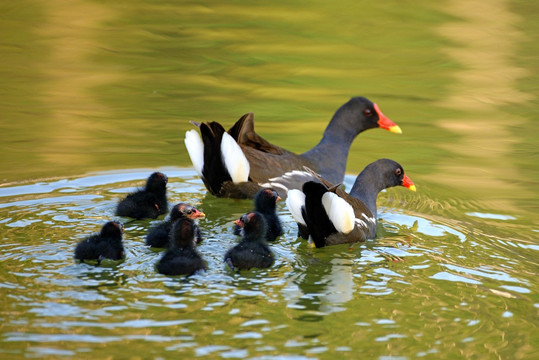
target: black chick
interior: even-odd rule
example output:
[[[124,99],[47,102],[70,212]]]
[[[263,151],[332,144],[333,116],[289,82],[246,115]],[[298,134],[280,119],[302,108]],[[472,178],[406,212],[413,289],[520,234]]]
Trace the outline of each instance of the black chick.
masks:
[[[137,219],[150,218],[157,218],[159,215],[164,214],[168,211],[168,204],[166,194],[166,187],[168,180],[167,176],[160,172],[154,172],[148,179],[144,189],[138,190],[137,192],[130,194],[117,205],[116,215],[130,217]]]
[[[205,214],[194,207],[185,203],[177,203],[171,210],[169,217],[169,219],[152,228],[147,235],[146,240],[146,245],[159,248],[164,248],[169,246],[169,234],[174,223],[181,218],[188,218],[194,220],[201,217],[205,217]],[[199,227],[197,226],[195,221],[194,225],[195,229],[195,243],[198,244],[203,240],[201,234]]]
[[[252,212],[242,216],[242,217],[234,222],[242,228],[242,239],[237,245],[227,251],[224,258],[225,263],[232,269],[266,268],[271,266],[274,262],[274,256],[266,242],[265,238],[267,231],[267,225],[264,216],[258,212]]]
[[[256,196],[254,201],[255,207],[254,211],[261,213],[265,218],[267,225],[267,229],[265,239],[269,242],[275,241],[278,236],[282,235],[283,232],[281,223],[276,211],[276,203],[281,199],[277,192],[270,188],[266,188],[259,191]],[[241,234],[241,227],[235,223],[233,232],[236,236]]]
[[[194,221],[188,218],[181,218],[175,222],[170,233],[170,247],[159,261],[157,265],[158,272],[165,275],[191,275],[197,271],[207,269],[206,263],[196,249],[195,244],[195,225]]]
[[[117,222],[111,221],[102,226],[100,233],[92,235],[77,244],[74,253],[74,257],[80,261],[87,260],[97,260],[99,264],[103,258],[104,259],[119,260],[123,258],[125,254],[122,239],[122,235],[124,230],[123,225]]]

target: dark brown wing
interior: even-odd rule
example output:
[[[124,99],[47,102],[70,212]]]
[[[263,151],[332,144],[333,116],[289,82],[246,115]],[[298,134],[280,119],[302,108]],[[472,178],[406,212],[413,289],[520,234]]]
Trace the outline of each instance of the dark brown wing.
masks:
[[[279,177],[288,172],[296,170],[303,171],[303,166],[313,166],[306,159],[298,155],[282,149],[282,153],[280,155],[259,151],[250,147],[242,146],[242,150],[250,164],[250,176],[251,180],[260,183],[266,183],[271,179]]]
[[[278,155],[282,155],[283,149],[270,143],[257,134],[254,129],[254,113],[247,113],[240,118],[228,131],[228,132],[236,141],[240,146],[252,148],[262,152]]]
[[[335,192],[334,189],[339,187],[342,184],[335,185],[321,177],[321,175],[319,174],[311,168],[307,166],[303,167],[306,172],[310,174],[317,180],[321,183],[325,185],[330,191]]]

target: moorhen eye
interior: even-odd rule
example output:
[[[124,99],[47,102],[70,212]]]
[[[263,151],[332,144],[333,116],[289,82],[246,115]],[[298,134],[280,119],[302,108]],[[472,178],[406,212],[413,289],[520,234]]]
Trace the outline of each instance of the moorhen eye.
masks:
[[[396,170],[396,175],[399,176],[401,175],[402,171],[400,168]]]
[[[372,110],[367,108],[368,109],[365,109],[363,113],[364,113],[365,116],[370,117],[372,114]]]

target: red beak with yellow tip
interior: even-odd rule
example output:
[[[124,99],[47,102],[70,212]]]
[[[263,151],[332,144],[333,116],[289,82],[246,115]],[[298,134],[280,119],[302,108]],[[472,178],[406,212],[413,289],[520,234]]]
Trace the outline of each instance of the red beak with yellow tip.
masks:
[[[374,108],[379,118],[378,124],[380,128],[387,130],[394,133],[401,134],[402,134],[402,132],[401,128],[392,121],[382,113],[377,105],[378,104],[374,104]]]
[[[415,192],[416,191],[416,187],[411,180],[406,174],[404,174],[402,182],[402,186],[403,186],[409,189],[410,190]]]

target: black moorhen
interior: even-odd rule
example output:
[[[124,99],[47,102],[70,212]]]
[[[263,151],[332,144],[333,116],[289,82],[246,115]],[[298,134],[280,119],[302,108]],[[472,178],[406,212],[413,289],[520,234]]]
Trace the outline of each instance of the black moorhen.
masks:
[[[290,191],[287,200],[287,207],[298,224],[300,236],[312,239],[316,247],[346,243],[359,242],[376,236],[377,214],[376,201],[378,193],[382,190],[391,187],[401,185],[413,191],[417,190],[415,186],[405,173],[401,165],[391,159],[380,159],[368,165],[358,176],[349,194],[348,194],[338,186],[334,186],[317,175],[317,181],[306,182],[303,186],[303,191],[295,189]]]
[[[203,181],[207,189],[215,196],[237,198],[254,198],[260,189],[264,187],[277,188],[284,199],[288,190],[294,188],[301,188],[302,182],[291,182],[287,175],[298,171],[302,172],[304,166],[311,168],[330,182],[339,183],[343,181],[349,149],[356,136],[364,130],[379,127],[397,133],[401,133],[401,129],[382,113],[376,104],[363,97],[354,97],[337,110],[327,127],[320,142],[312,149],[302,154],[295,154],[268,142],[254,131],[254,115],[249,113],[240,118],[227,133],[218,122],[200,123],[192,123],[199,127],[202,139],[194,129],[186,132],[185,144],[195,169]]]
[[[87,260],[97,260],[99,264],[103,259],[118,260],[123,259],[125,254],[122,239],[122,235],[124,230],[123,225],[117,222],[111,221],[105,224],[99,233],[92,235],[78,243],[75,249],[74,254],[75,259],[82,261]]]
[[[169,219],[162,222],[150,230],[146,238],[146,244],[152,247],[163,248],[168,247],[169,243],[169,233],[174,223],[181,218],[188,218],[194,220],[201,217],[205,217],[205,214],[194,207],[185,203],[179,203],[172,207],[170,212]],[[195,243],[198,244],[203,240],[201,234],[200,229],[195,223],[194,225],[195,229]]]
[[[251,212],[244,215],[234,223],[242,227],[242,239],[237,245],[227,251],[224,257],[224,261],[232,270],[239,269],[262,268],[270,267],[274,261],[274,256],[265,240],[265,235],[267,231],[267,225],[263,215],[258,212]]]
[[[137,192],[127,195],[127,197],[120,201],[117,207],[116,215],[120,216],[131,217],[136,219],[151,218],[157,218],[159,215],[164,214],[168,211],[168,204],[166,194],[166,187],[168,180],[167,176],[160,172],[155,172],[148,178],[144,189],[138,190]]]
[[[254,201],[255,207],[254,211],[261,213],[264,217],[268,226],[265,239],[269,242],[275,241],[278,236],[282,235],[282,226],[276,211],[276,203],[281,199],[277,192],[269,188],[261,189],[256,196]],[[236,235],[241,235],[241,227],[237,224],[235,224],[233,233]]]
[[[170,243],[169,248],[158,262],[157,267],[158,272],[165,275],[191,275],[200,270],[206,270],[206,263],[196,249],[195,244],[195,225],[194,221],[188,218],[181,218],[174,223],[170,233]]]

